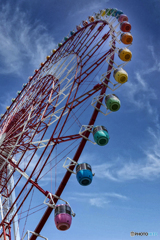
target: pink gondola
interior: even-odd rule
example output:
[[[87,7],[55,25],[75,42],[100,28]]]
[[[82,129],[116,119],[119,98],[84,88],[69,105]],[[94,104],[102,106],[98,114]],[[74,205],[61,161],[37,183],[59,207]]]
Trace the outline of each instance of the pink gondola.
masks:
[[[64,231],[70,228],[72,221],[71,211],[71,207],[70,206],[65,204],[60,204],[62,205],[57,205],[55,209],[55,217],[54,215],[55,224],[58,230]]]

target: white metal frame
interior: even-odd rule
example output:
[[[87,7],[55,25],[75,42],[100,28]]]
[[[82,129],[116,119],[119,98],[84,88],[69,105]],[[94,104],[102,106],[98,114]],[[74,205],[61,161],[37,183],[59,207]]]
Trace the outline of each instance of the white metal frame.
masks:
[[[105,116],[106,116],[112,112],[112,111],[109,110],[106,105],[99,101],[102,99],[102,98],[108,96],[104,93],[105,94],[94,97],[91,104],[96,110],[100,112]],[[95,106],[95,105],[97,102],[101,104],[106,110],[105,112],[102,111]]]
[[[20,240],[19,224],[18,221],[18,214],[16,214],[13,220],[13,224],[14,236],[15,240]],[[15,195],[15,189],[14,189],[10,197],[11,204],[13,204],[16,198]],[[12,190],[14,186],[14,179],[13,175],[12,175],[9,181],[10,187]],[[17,210],[17,208],[16,203],[13,208],[11,213],[14,214]],[[10,165],[9,166],[9,167],[11,170],[12,173],[12,169]],[[13,161],[15,161],[14,158]]]
[[[77,174],[68,168],[67,167],[78,165],[79,164],[72,159],[68,157],[67,157],[63,165],[64,168],[72,173]],[[72,162],[74,163],[72,164],[65,165],[65,164],[67,161],[68,160]],[[92,173],[93,177],[95,174],[96,173]]]
[[[123,85],[124,84],[121,84],[117,82],[114,84],[111,80],[106,77],[104,77],[101,79],[100,80],[102,83],[103,84],[111,90],[114,91],[119,88],[119,87]],[[104,80],[104,79],[108,81],[108,84],[106,84],[103,80]],[[109,84],[109,82],[112,86],[112,88]]]
[[[95,126],[91,125],[82,125],[81,130],[80,128],[79,135],[80,135],[85,139],[89,141],[93,144],[96,145],[96,142],[94,142],[89,139],[83,135],[84,132],[89,131],[91,133],[93,133],[92,128]]]
[[[6,215],[10,207],[10,203],[12,205],[15,200],[15,190],[13,190],[9,198],[7,198],[3,196],[0,194],[0,212],[1,218],[3,221],[3,219]],[[13,227],[14,239],[16,240],[20,240],[19,226],[18,221],[18,215],[16,214],[13,220]],[[12,188],[13,189],[14,183],[14,179],[12,175],[9,181],[7,187],[9,191],[10,192]],[[6,220],[8,223],[11,217],[17,210],[16,204],[15,204]],[[11,166],[9,164],[8,167],[9,172],[8,177],[12,172],[13,170]],[[9,238],[7,235],[7,240],[9,240]],[[0,229],[1,230],[2,230],[2,226]]]
[[[112,64],[110,63],[111,57],[116,51],[116,54],[118,49],[119,51],[119,48],[116,48],[115,50],[106,57],[106,62],[111,66],[115,69],[114,70],[117,68],[122,68],[129,62],[131,61],[127,61],[120,64],[119,65],[117,64],[113,61],[112,60]],[[115,68],[113,65],[114,63],[116,66]]]
[[[56,195],[53,194],[49,192],[47,195],[47,196],[44,201],[43,203],[48,206],[54,209],[55,209],[56,205],[53,199],[53,197],[58,198],[56,199],[60,200],[64,202],[71,207],[69,203]],[[72,207],[71,209],[72,215],[74,218],[76,214],[73,212]],[[53,202],[51,203],[46,202],[48,198]]]
[[[43,239],[47,240],[49,239],[41,235],[31,231],[27,230],[27,231],[22,239],[23,240],[25,237],[27,233],[27,240],[29,240],[29,233],[31,233],[37,236],[38,237],[45,238]]]
[[[68,171],[72,173],[76,174],[76,173],[68,168],[68,167],[73,166],[75,166],[79,164],[72,159],[68,157],[67,157],[63,165],[63,169],[64,168]],[[65,165],[67,162],[68,159],[71,163],[72,161],[72,164],[69,163],[68,165]]]

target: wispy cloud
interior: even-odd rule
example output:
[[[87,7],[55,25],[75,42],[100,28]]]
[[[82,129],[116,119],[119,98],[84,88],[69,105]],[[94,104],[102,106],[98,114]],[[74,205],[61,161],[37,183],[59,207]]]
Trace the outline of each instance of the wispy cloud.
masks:
[[[127,99],[128,103],[132,104],[132,110],[143,110],[147,111],[150,116],[155,116],[151,119],[156,123],[158,122],[159,116],[157,108],[151,104],[151,101],[154,100],[158,99],[158,97],[154,88],[152,88],[150,84],[152,77],[153,72],[159,72],[160,70],[160,62],[153,46],[148,46],[148,54],[150,51],[150,60],[152,60],[139,65],[142,67],[133,72],[134,75],[130,77],[128,82],[124,85],[124,89],[125,95]],[[150,62],[153,62],[153,66],[150,67]],[[157,78],[156,81],[158,80]]]
[[[71,196],[68,198],[73,199],[77,201],[86,202],[87,202],[91,205],[97,207],[103,207],[107,204],[109,204],[112,200],[113,198],[121,200],[128,200],[128,197],[125,196],[118,193],[110,192],[106,193],[108,192],[100,193],[101,194],[97,193],[80,193],[76,192],[78,193],[74,193],[74,197]]]
[[[5,91],[5,96],[2,96],[3,100],[1,101],[0,102],[0,106],[2,110],[2,114],[3,113],[6,111],[6,107],[9,106],[10,106],[11,102],[11,100],[14,95],[11,95],[14,93],[6,92]]]
[[[0,72],[3,74],[8,74],[10,73],[20,75],[27,69],[27,71],[30,66],[30,71],[38,67],[41,61],[43,61],[47,54],[55,47],[54,40],[49,34],[47,30],[43,25],[38,22],[31,23],[29,20],[29,14],[21,11],[18,6],[13,9],[12,6],[12,10],[9,4],[3,6],[0,15],[0,23],[1,21],[0,30],[0,46],[1,44],[0,53],[0,58],[3,63],[0,68]]]
[[[121,162],[124,162],[123,166],[119,161],[117,168],[117,162],[109,165],[110,164],[103,163],[105,164],[97,165],[93,166],[93,170],[95,171],[95,177],[101,178],[105,178],[114,181],[124,181],[136,179],[141,179],[152,180],[157,178],[160,177],[160,131],[155,132],[152,128],[148,128],[148,132],[152,138],[153,145],[152,143],[149,148],[143,149],[144,157],[145,158],[138,159],[134,159],[126,160],[122,155],[121,158]]]
[[[125,196],[117,193],[111,192],[113,193],[104,193],[104,195],[109,197],[121,199],[126,200],[128,200],[128,197]]]
[[[107,201],[103,198],[98,198],[100,197],[96,198],[91,198],[89,199],[89,203],[93,206],[99,207],[103,207],[105,203],[106,204],[107,204],[111,201]]]
[[[83,8],[83,6],[82,6],[77,10],[73,12],[73,11],[68,14],[70,16],[76,16],[84,14],[86,14],[86,18],[89,11],[91,15],[92,13],[92,12],[96,11],[97,13],[97,9],[99,12],[99,9],[103,9],[104,7],[104,1],[102,0],[103,1],[99,0],[101,1],[96,2],[98,1],[93,1],[91,5],[89,2],[86,2]],[[109,0],[105,0],[105,5],[108,1],[109,3]]]
[[[127,99],[131,104],[137,108],[135,109],[148,109],[149,114],[150,113],[153,113],[153,109],[150,104],[150,100],[153,99],[157,99],[157,96],[154,90],[155,89],[150,88],[147,82],[143,77],[143,74],[139,71],[135,72],[135,73],[133,81],[130,81],[124,86]]]
[[[103,163],[103,164],[98,165],[94,165],[92,166],[93,170],[94,174],[95,172],[95,177],[102,178],[100,179],[107,178],[113,181],[117,181],[117,178],[115,177],[114,176],[111,169],[112,169],[112,164]]]
[[[147,67],[147,69],[144,69],[142,72],[143,75],[148,75],[146,74],[152,73],[156,71],[158,71],[159,73],[160,69],[160,60],[158,58],[159,54],[157,57],[154,46],[152,45],[148,45],[147,47],[151,54],[153,61],[153,66]]]

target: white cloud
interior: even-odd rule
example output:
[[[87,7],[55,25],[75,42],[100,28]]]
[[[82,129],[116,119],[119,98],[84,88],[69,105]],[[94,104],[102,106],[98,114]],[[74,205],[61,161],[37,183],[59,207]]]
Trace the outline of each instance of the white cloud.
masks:
[[[104,179],[102,178],[107,178],[113,181],[117,181],[117,180],[113,175],[111,171],[111,169],[112,165],[110,164],[103,163],[105,164],[96,165],[92,166],[93,172],[95,173],[95,177],[101,178]]]
[[[150,51],[151,56],[153,60],[152,62],[153,66],[150,66],[150,63],[145,62],[146,66],[145,68],[141,70],[141,73],[145,76],[149,74],[157,71],[159,72],[160,70],[160,60],[158,58],[159,55],[158,54],[156,55],[155,49],[153,45],[148,45],[147,47],[149,51],[148,52],[147,50],[148,56]]]
[[[127,199],[125,200],[129,199],[125,196],[117,193],[111,192],[105,192],[100,194],[96,193],[86,193],[80,192],[82,193],[77,192],[77,193],[74,194],[77,195],[81,197],[90,197],[94,198],[92,197],[96,198],[94,197],[105,196],[112,197],[122,199]]]
[[[125,196],[117,193],[111,192],[112,193],[108,192],[108,193],[106,192],[98,194],[100,193],[82,193],[82,192],[80,193],[76,192],[78,193],[74,193],[74,197],[70,196],[69,198],[76,201],[86,202],[93,206],[98,207],[104,207],[104,205],[109,204],[111,202],[111,198],[113,198],[121,200],[128,200],[128,197]],[[77,196],[79,197],[76,197]]]
[[[140,159],[132,159],[128,160],[124,159],[125,158],[121,156],[121,162],[124,162],[124,164],[117,162],[109,165],[110,164],[103,164],[95,166],[92,167],[95,171],[95,175],[99,178],[105,178],[114,181],[124,181],[136,179],[141,179],[152,180],[157,178],[160,177],[160,131],[154,132],[152,128],[148,128],[148,133],[151,135],[153,144],[143,150],[145,157]],[[116,164],[118,163],[118,167]]]
[[[5,96],[3,98],[4,101],[2,101],[1,100],[0,105],[2,109],[2,113],[4,113],[6,111],[6,107],[11,105],[11,100],[13,95],[9,92],[5,92]]]
[[[92,206],[101,207],[103,207],[105,203],[106,204],[107,204],[111,201],[107,201],[103,198],[91,198],[90,197],[89,202]]]
[[[94,2],[93,0],[92,4],[86,2],[85,7],[82,7],[82,6],[76,11],[69,12],[69,16],[75,16],[85,14],[87,14],[89,11],[91,15],[92,13],[92,12],[96,11],[97,12],[100,10],[98,9],[103,9],[104,7],[104,3],[99,1],[98,2],[96,1]],[[105,5],[108,1],[109,3],[109,0],[105,0]]]
[[[154,46],[150,45],[151,46],[148,46],[149,51],[147,53],[149,54],[150,51],[151,56],[150,59],[152,63],[153,61],[153,66],[150,67],[150,61],[145,61],[145,63],[141,64],[140,63],[141,68],[134,71],[134,75],[130,77],[129,75],[129,79],[126,85],[124,85],[124,89],[125,95],[127,98],[128,102],[132,104],[132,109],[137,111],[137,109],[142,110],[147,110],[148,113],[153,116],[153,121],[157,123],[159,118],[158,111],[156,107],[151,104],[151,100],[155,100],[159,98],[158,97],[156,93],[156,90],[151,87],[150,84],[152,77],[153,72],[155,72],[160,71],[160,62],[158,59],[158,55],[155,51]],[[159,79],[155,79],[156,82]],[[133,109],[133,105],[134,106],[136,107]]]
[[[151,127],[148,127],[148,132],[153,138],[154,136],[154,138],[157,142],[158,138],[158,137]]]
[[[55,46],[53,39],[49,34],[47,30],[44,26],[37,22],[33,23],[33,24],[29,21],[29,17],[28,13],[23,12],[17,7],[11,9],[10,5],[8,4],[3,6],[2,10],[0,13],[0,23],[1,21],[0,30],[0,44],[1,46],[0,51],[0,55],[1,65],[0,70],[2,74],[14,73],[21,76],[24,72],[29,66],[32,70],[39,67],[39,65]]]
[[[149,86],[147,82],[143,77],[141,73],[141,72],[136,71],[135,74],[134,80],[130,82],[130,80],[124,87],[127,89],[124,89],[127,97],[127,99],[131,104],[132,102],[132,106],[134,106],[139,109],[144,109],[144,108],[148,109],[149,114],[150,113],[153,113],[153,108],[150,103],[150,100],[153,99],[157,99],[157,97],[155,91],[150,87]]]
[[[139,84],[139,86],[142,86],[140,88],[144,89],[143,90],[143,91],[147,91],[147,87],[148,87],[146,82],[145,81],[141,76],[139,72],[136,72],[136,78]]]
[[[112,197],[120,199],[126,200],[129,198],[123,195],[112,192],[113,193],[104,193],[105,196]]]
[[[151,68],[149,69],[152,69],[154,71],[160,71],[160,62],[159,62],[155,52],[154,47],[153,45],[149,45],[148,48],[150,50],[152,57],[154,61],[154,66]]]

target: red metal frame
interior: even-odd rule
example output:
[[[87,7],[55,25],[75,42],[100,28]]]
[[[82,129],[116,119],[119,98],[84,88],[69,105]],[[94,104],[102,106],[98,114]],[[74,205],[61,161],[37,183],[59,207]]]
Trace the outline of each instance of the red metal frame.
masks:
[[[107,22],[101,21],[96,21],[89,24],[78,31],[63,44],[60,49],[47,60],[43,67],[42,67],[37,71],[30,81],[32,84],[39,77],[49,68],[50,64],[53,64],[59,61],[59,57],[60,58],[64,51],[63,47],[68,41],[68,45],[65,51],[69,53],[74,52],[77,56],[77,68],[75,76],[66,104],[53,132],[36,165],[35,166],[26,183],[21,190],[1,224],[4,228],[4,236],[5,234],[5,229],[4,225],[6,217],[9,215],[12,208],[19,198],[29,182],[32,184],[26,195],[21,203],[17,209],[16,213],[12,217],[9,223],[7,223],[6,229],[10,229],[10,224],[28,196],[34,186],[46,196],[47,196],[48,192],[43,190],[37,183],[37,181],[49,158],[56,145],[60,143],[80,138],[82,137],[78,134],[66,136],[60,136],[63,129],[71,111],[80,104],[85,101],[94,94],[102,88],[100,95],[104,94],[106,90],[106,86],[102,84],[97,84],[90,90],[77,98],[76,97],[78,90],[79,85],[104,61],[107,55],[113,51],[115,45],[114,41],[112,48],[91,65],[83,72],[77,77],[77,72],[80,65],[81,71],[86,64],[89,60],[102,45],[110,35],[109,32],[102,37],[99,42],[97,42],[95,49],[93,52],[87,55],[87,59],[84,61],[85,57],[83,58],[86,51],[91,45],[98,36]],[[32,118],[32,127],[35,131],[31,138],[27,132],[25,136],[29,139],[28,145],[24,145],[24,144],[15,150],[13,155],[7,160],[13,167],[25,172],[33,158],[37,150],[37,146],[31,143],[37,131],[43,131],[41,139],[42,140],[49,126],[45,122],[41,122],[36,126],[36,120]],[[51,142],[55,143],[53,146],[35,180],[35,182],[31,180],[31,179],[45,152]],[[39,234],[52,211],[54,209],[48,208],[47,209],[38,225],[34,231]],[[33,154],[24,170],[24,171],[19,168],[19,165],[25,154],[28,150],[34,150]],[[60,196],[68,181],[70,177],[71,173],[67,172],[64,177],[55,195]],[[89,37],[91,33],[95,28],[96,24],[100,22],[104,23],[103,24],[100,29],[98,29],[91,41],[90,38],[85,46],[84,50],[80,56],[78,55],[80,52],[85,42]],[[74,157],[74,161],[78,161],[86,143],[86,139],[83,138],[80,144]],[[67,108],[69,109],[60,131],[58,132],[58,136],[54,139],[54,133],[55,133],[64,113]],[[11,160],[12,156],[17,153],[18,149],[24,152],[23,153],[17,165]],[[96,118],[99,112],[95,109],[88,125],[94,125]],[[79,83],[73,98],[70,102],[72,90],[75,84]],[[18,138],[16,133],[16,138],[13,134],[9,125],[7,131],[12,133],[10,140],[14,140]],[[19,126],[21,126],[21,121],[27,120],[23,113],[20,117]],[[46,110],[50,107],[49,102],[45,108],[42,118],[46,117]],[[53,87],[49,95],[49,101],[51,100],[51,96],[54,94]],[[38,81],[34,86],[35,90],[42,82]],[[37,115],[40,114],[43,108],[40,107],[36,112]],[[50,112],[48,111],[47,115],[54,112],[56,108],[51,108]],[[43,90],[41,86],[41,93],[45,96],[45,85]],[[86,131],[84,135],[88,138],[90,133],[91,132]],[[10,178],[9,177],[3,186],[2,191],[7,184]],[[21,175],[14,187],[15,188],[19,182],[22,177]],[[91,26],[86,35],[83,35],[86,30],[90,26]],[[33,240],[38,236],[32,235],[30,239]],[[30,96],[27,91],[23,97],[25,100],[25,96]],[[114,53],[111,58],[110,63],[111,64],[114,58]],[[51,79],[54,81],[53,84],[58,82],[58,79]],[[33,109],[35,103],[33,100],[33,105],[28,107]],[[12,108],[13,104],[12,103],[10,109],[10,114],[12,114]],[[101,105],[99,102],[96,106],[99,109]],[[108,71],[112,69],[111,65],[108,66]],[[46,99],[44,98],[41,103],[41,107]],[[110,73],[106,76],[109,80]],[[21,93],[25,92],[26,87],[25,87]],[[52,75],[48,75],[47,78],[52,77]],[[5,121],[2,124],[3,127],[6,123]],[[0,154],[4,157],[2,150]],[[13,190],[7,195],[10,196]],[[11,148],[7,148],[8,153]],[[57,202],[57,199],[54,199],[55,203]],[[74,166],[69,169],[73,170]],[[3,169],[7,166],[7,162]],[[21,140],[25,139],[24,136]],[[10,118],[10,122],[13,120]],[[103,99],[100,100],[102,103]],[[108,82],[105,80],[106,84]],[[17,99],[20,97],[18,95]],[[18,130],[14,130],[15,132]]]
[[[41,219],[39,223],[35,229],[34,232],[39,234],[53,210],[52,208],[48,207]],[[67,171],[58,189],[55,194],[55,195],[60,197],[70,177],[72,173],[69,171]],[[84,148],[87,141],[87,140],[83,138],[81,142],[73,159],[74,159],[75,162],[77,162]],[[100,109],[101,105],[102,104],[98,103],[96,104],[96,108],[93,113],[89,123],[88,125],[94,125],[96,119],[98,114],[98,110],[97,109]],[[110,64],[108,67],[107,71],[111,70],[112,68],[112,62],[114,59],[114,53],[111,57]],[[105,92],[107,88],[106,86],[103,86],[100,95],[103,95]],[[87,130],[84,135],[84,136],[88,138],[90,134],[89,130],[88,132]],[[32,235],[30,238],[30,240],[34,240],[37,238],[36,236],[32,234]],[[111,73],[110,73],[106,75],[106,78],[109,79]],[[73,171],[75,166],[72,166],[68,168]],[[54,198],[55,205],[57,203],[58,199],[56,198]],[[115,42],[113,42],[113,50],[115,46]],[[102,97],[99,101],[102,103],[103,99]],[[108,82],[106,79],[105,81],[106,85]]]

